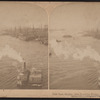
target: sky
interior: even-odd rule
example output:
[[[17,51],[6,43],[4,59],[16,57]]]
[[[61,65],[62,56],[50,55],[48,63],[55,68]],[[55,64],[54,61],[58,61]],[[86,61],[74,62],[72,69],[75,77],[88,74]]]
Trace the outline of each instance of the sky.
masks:
[[[54,51],[57,56],[62,59],[62,55],[66,60],[69,59],[71,57],[75,60],[80,60],[80,61],[86,58],[90,58],[94,60],[99,62],[100,64],[100,50],[99,46],[100,40],[93,39],[95,38],[81,36],[81,35],[77,33],[82,32],[81,34],[85,34],[86,32],[87,31],[100,29],[100,3],[69,3],[71,4],[66,4],[55,8],[51,14],[49,18],[50,18],[50,29],[55,29],[58,31],[51,31],[50,34],[50,43],[51,49],[52,47]],[[72,35],[72,38],[65,38],[64,40],[63,35],[66,35],[64,34],[71,35]],[[60,29],[65,29],[64,31],[60,31]],[[55,41],[57,40],[60,40],[60,42]],[[96,47],[95,45],[96,43]]]
[[[71,3],[73,4],[69,3],[71,4],[67,4],[60,6],[56,7],[52,12],[50,16],[50,25],[49,25],[51,29],[67,29],[65,30],[69,33],[75,33],[76,31],[76,34],[79,30],[79,32],[83,31],[88,30],[99,28],[100,24],[100,3]]]
[[[25,26],[33,26],[33,23],[35,27],[40,26],[42,25],[40,24],[44,25],[47,24],[48,17],[44,9],[31,3],[27,3],[15,2],[0,2],[0,30],[7,28]]]

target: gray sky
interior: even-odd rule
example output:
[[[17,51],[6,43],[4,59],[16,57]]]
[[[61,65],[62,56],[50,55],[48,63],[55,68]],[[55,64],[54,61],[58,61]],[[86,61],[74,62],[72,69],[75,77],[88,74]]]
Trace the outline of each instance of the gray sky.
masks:
[[[70,33],[86,30],[93,28],[95,29],[100,26],[100,3],[74,3],[76,4],[72,3],[74,4],[66,4],[55,8],[51,14],[50,17],[50,28],[64,29],[68,30],[66,31]]]
[[[39,8],[41,7],[35,5],[31,3],[24,3],[18,2],[20,3],[16,2],[0,2],[0,30],[11,27],[15,27],[16,25],[16,27],[21,26],[32,26],[34,23],[34,26],[40,26],[41,24],[45,25],[43,24],[47,24],[47,15],[45,11],[43,10],[45,9]]]

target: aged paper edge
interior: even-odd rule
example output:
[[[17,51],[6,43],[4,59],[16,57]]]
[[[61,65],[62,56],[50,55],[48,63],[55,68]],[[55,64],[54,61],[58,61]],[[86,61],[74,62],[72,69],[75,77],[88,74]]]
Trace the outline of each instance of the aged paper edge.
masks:
[[[7,97],[5,98],[13,97],[13,98],[17,97],[18,99],[18,97],[22,98],[20,97],[31,98],[42,98],[40,97],[48,98],[52,98],[50,97],[57,98],[100,98],[100,90],[66,90],[68,89],[64,90],[61,90],[57,89],[53,90],[48,88],[48,89],[35,90],[34,88],[34,90],[26,89],[25,90],[23,89],[24,90],[18,89],[0,89],[0,97]],[[49,15],[53,10],[54,9],[58,6],[60,6],[64,4],[75,3],[80,3],[78,2],[19,2],[22,3],[32,3],[39,6],[44,9],[47,13]],[[48,74],[48,81],[49,79],[49,72]],[[49,65],[48,67],[48,72],[49,70]],[[48,82],[48,87],[49,85],[49,80]],[[0,1],[3,2],[5,1]],[[6,3],[8,2],[7,0]]]

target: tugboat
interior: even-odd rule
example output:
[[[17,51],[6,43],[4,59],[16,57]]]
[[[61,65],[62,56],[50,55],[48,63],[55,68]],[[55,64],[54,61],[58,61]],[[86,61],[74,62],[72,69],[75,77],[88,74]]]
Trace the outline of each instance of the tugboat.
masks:
[[[57,43],[58,41],[58,43],[62,41],[60,40],[56,40]]]
[[[26,68],[26,64],[24,61],[24,67],[21,72],[18,73],[17,80],[17,87],[20,88],[42,88],[42,74],[41,70],[34,68],[33,67],[31,71]]]

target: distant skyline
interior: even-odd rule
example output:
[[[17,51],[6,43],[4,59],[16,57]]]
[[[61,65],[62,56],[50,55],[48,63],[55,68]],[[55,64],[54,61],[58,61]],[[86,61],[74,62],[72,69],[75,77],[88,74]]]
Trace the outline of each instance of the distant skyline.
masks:
[[[48,18],[47,14],[44,9],[31,3],[27,3],[13,2],[0,2],[0,30],[2,30],[6,28],[21,27],[25,27],[30,26],[28,27],[33,27],[34,24],[34,27],[38,27],[40,26],[41,28],[41,24],[43,26],[48,24]]]

